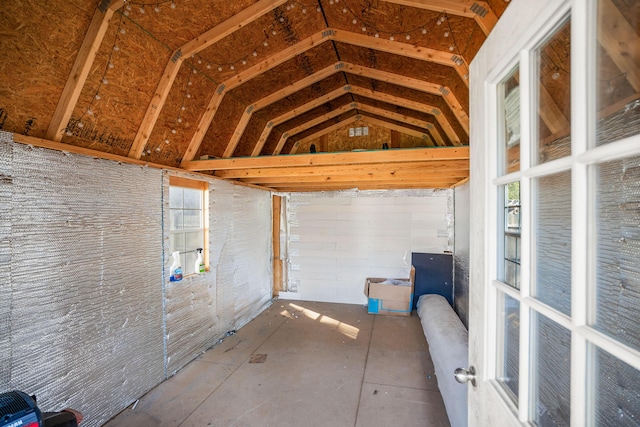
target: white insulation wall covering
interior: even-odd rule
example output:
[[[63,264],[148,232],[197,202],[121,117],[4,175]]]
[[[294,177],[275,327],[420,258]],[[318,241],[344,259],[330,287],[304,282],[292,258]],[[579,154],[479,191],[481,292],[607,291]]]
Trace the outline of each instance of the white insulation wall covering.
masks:
[[[222,338],[227,331],[240,328],[271,303],[271,193],[209,179],[209,247],[210,271],[175,283],[168,282],[168,224],[163,218],[164,201],[168,199],[168,171],[81,156],[14,143],[10,133],[0,132],[0,275],[0,392],[18,389],[38,396],[39,407],[50,412],[71,406],[84,412],[83,427],[100,426]]]
[[[271,244],[271,196],[269,192],[235,185],[222,181],[211,180],[209,186],[209,248],[210,270],[204,274],[188,276],[179,282],[166,282],[167,338],[167,371],[171,375],[213,345],[229,331],[237,330],[257,315],[271,303],[272,287]],[[165,274],[168,278],[170,261],[167,242]]]
[[[164,376],[164,358],[162,316],[162,231],[160,202],[162,180],[161,171],[22,145],[2,142],[2,166],[11,158],[10,177],[2,180],[9,183],[10,207],[10,308],[10,358],[2,361],[3,371],[10,369],[9,383],[3,373],[2,390],[18,389],[37,395],[40,407],[45,410],[58,410],[68,406],[80,409],[87,416],[83,426],[98,426],[162,380]],[[6,300],[5,285],[3,280],[2,302]],[[8,191],[3,183],[3,197]]]
[[[454,264],[454,308],[464,325],[468,328],[469,306],[469,266],[470,228],[470,184],[467,183],[454,189],[455,209],[455,235]]]
[[[289,195],[288,212],[289,241],[288,245],[289,265],[288,290],[295,297],[305,300],[342,303],[365,304],[366,299],[363,293],[364,282],[366,277],[409,277],[412,252],[441,253],[452,250],[453,240],[453,195],[452,190],[370,191],[352,191],[317,193],[294,193]]]

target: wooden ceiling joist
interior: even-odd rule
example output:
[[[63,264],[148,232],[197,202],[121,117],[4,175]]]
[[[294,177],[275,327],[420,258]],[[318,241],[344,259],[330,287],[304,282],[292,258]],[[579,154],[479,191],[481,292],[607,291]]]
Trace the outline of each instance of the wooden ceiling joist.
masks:
[[[455,179],[459,180],[468,176],[470,171],[449,171],[433,172],[416,170],[412,171],[397,170],[395,171],[378,171],[373,168],[370,172],[362,173],[315,176],[289,176],[285,174],[275,177],[259,177],[240,179],[239,182],[249,183],[271,187],[275,185],[290,184],[326,183],[333,182],[354,183],[391,182],[396,181],[413,182],[437,180],[438,181]]]
[[[274,168],[305,166],[318,166],[358,164],[397,163],[407,163],[425,161],[456,160],[469,160],[469,147],[465,146],[455,147],[421,148],[394,150],[381,150],[357,152],[325,153],[304,154],[292,156],[276,156],[242,157],[226,159],[196,160],[185,162],[182,168],[192,171],[214,171],[239,169]]]
[[[488,35],[497,22],[497,17],[487,2],[471,0],[381,0],[391,3],[417,8],[430,10],[440,12],[445,12],[448,14],[468,17],[474,19],[485,35]]]
[[[305,183],[287,183],[280,185],[273,185],[269,188],[275,191],[286,192],[308,192],[331,191],[355,189],[360,190],[381,190],[404,189],[431,189],[450,188],[457,184],[460,180],[459,178],[453,178],[434,181],[427,181],[423,179],[417,181],[409,180],[374,181],[370,183],[344,182]]]
[[[299,166],[289,167],[285,169],[279,168],[245,169],[216,171],[215,176],[226,179],[253,178],[269,178],[281,176],[285,174],[288,176],[318,176],[362,173],[366,173],[372,170],[371,164],[349,164],[351,165],[309,166]],[[401,169],[405,171],[428,170],[432,172],[459,171],[469,171],[469,160],[434,160],[432,161],[422,161],[406,163],[379,163],[375,164],[375,171],[386,172],[390,173]]]
[[[467,75],[468,65],[464,62],[460,65],[455,61],[451,53],[394,41],[386,40],[341,30],[326,29],[307,38],[271,56],[263,61],[227,80],[219,85],[209,102],[183,157],[183,163],[193,160],[223,98],[226,93],[247,81],[318,45],[327,41],[335,41],[382,51],[448,66],[455,68],[464,81],[468,85]]]
[[[57,105],[46,133],[45,139],[57,142],[61,141],[65,130],[82,91],[98,50],[103,40],[113,14],[124,5],[125,0],[117,0],[103,8],[104,1],[97,7],[73,66]]]
[[[155,91],[129,152],[129,157],[140,158],[167,98],[184,59],[198,53],[259,18],[287,1],[288,0],[261,0],[228,19],[187,43],[175,51],[168,63]]]

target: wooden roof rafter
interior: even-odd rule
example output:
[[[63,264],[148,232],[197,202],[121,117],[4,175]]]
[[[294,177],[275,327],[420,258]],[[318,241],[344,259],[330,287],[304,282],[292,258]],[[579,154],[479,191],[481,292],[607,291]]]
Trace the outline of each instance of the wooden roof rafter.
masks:
[[[96,9],[82,44],[79,50],[70,74],[58,102],[47,131],[45,138],[55,142],[60,142],[63,136],[63,132],[69,121],[85,84],[95,58],[115,11],[123,7],[125,0],[117,0],[112,3],[108,1],[100,3]]]
[[[167,98],[184,59],[194,55],[254,21],[265,14],[285,3],[288,0],[262,0],[246,8],[218,25],[186,43],[175,51],[167,64],[153,96],[148,106],[129,153],[129,157],[140,158]]]
[[[430,10],[440,12],[445,12],[449,14],[472,18],[474,19],[485,35],[489,34],[497,22],[497,17],[487,2],[471,0],[381,0],[387,2],[417,8]]]
[[[456,61],[456,55],[447,52],[395,41],[384,40],[370,36],[329,28],[315,34],[271,56],[263,61],[219,84],[197,126],[195,132],[183,157],[183,163],[193,160],[223,98],[227,92],[239,86],[245,82],[322,43],[329,41],[335,41],[409,57],[425,61],[453,67],[468,86],[468,81],[465,77],[468,69],[467,63],[463,61],[461,65]]]

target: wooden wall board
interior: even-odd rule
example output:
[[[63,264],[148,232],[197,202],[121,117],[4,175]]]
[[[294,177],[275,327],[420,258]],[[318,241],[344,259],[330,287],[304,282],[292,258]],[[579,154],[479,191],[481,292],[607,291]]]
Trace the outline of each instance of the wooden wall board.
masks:
[[[324,122],[305,131],[301,132],[290,138],[288,138],[281,152],[283,154],[290,153],[295,143],[300,140],[342,122],[349,118],[357,116],[357,111],[353,110],[350,110],[334,118],[328,120]]]
[[[44,137],[59,98],[90,23],[95,9],[93,2],[72,0],[59,4],[34,0],[15,1],[2,2],[0,9],[0,48],[2,52],[2,67],[0,67],[0,95],[0,129],[37,137]]]
[[[485,0],[491,8],[494,13],[499,17],[501,16],[509,5],[511,3],[504,0]]]

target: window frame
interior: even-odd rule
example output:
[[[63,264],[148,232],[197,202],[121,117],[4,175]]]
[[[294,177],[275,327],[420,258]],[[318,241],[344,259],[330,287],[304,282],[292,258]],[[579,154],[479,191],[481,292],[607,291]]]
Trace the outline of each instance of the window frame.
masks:
[[[209,183],[205,181],[182,177],[181,176],[169,175],[169,192],[172,187],[179,187],[198,190],[202,192],[202,224],[203,240],[202,244],[203,254],[203,260],[205,267],[205,273],[209,271]],[[169,249],[171,246],[171,236],[176,231],[172,231],[169,223],[168,232],[167,232],[169,239]],[[185,274],[184,277],[194,276],[200,273],[197,272],[192,272],[194,273]],[[169,200],[168,205],[169,213],[172,208]],[[183,271],[185,271],[185,266],[183,265]],[[170,214],[168,216],[170,219]]]

